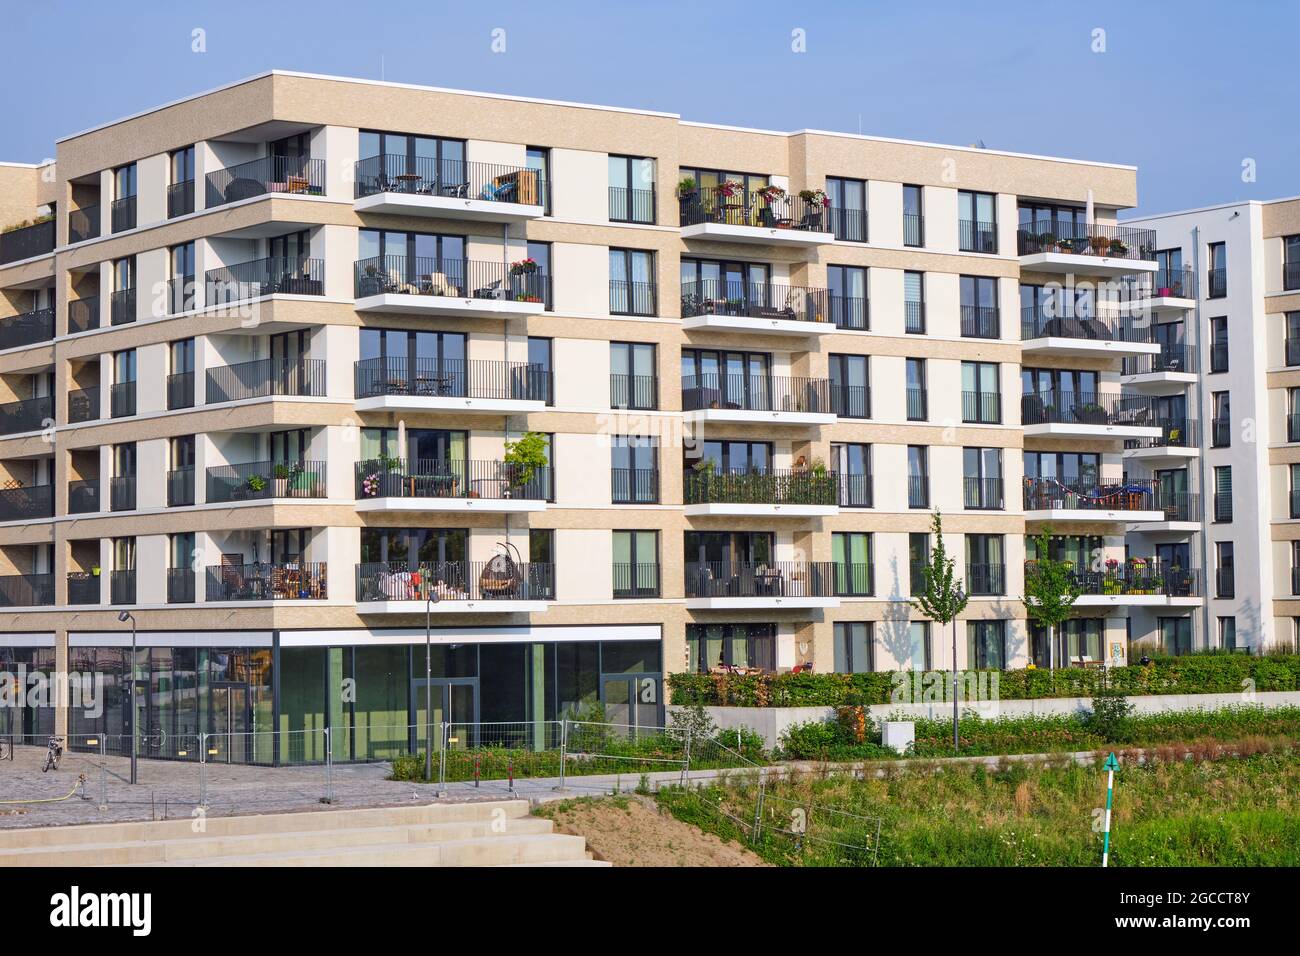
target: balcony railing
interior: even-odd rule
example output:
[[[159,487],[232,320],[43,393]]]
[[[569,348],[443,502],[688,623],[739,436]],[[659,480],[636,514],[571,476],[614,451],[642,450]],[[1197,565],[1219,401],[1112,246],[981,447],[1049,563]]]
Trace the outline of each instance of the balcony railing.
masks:
[[[1285,344],[1286,362],[1287,366],[1295,366],[1300,365],[1300,339],[1295,339],[1288,337]]]
[[[656,210],[657,206],[656,191],[653,187],[649,189],[630,189],[623,187],[609,187],[609,219],[613,222],[652,224],[656,223]]]
[[[652,468],[645,469],[611,468],[611,504],[649,504],[658,502],[660,493],[660,477],[658,469]]]
[[[195,603],[195,572],[187,566],[180,568],[168,568],[166,572],[167,592],[167,603],[171,604],[190,603]]]
[[[658,386],[657,375],[634,375],[610,373],[610,400],[611,408],[619,408],[643,410],[658,409]]]
[[[995,392],[963,391],[962,396],[963,423],[992,424],[1001,424],[1001,395]]]
[[[355,495],[358,500],[373,498],[530,500],[546,501],[552,497],[552,471],[546,466],[527,470],[500,460],[477,461],[465,460],[388,459],[358,462],[355,471]]]
[[[98,238],[101,230],[101,215],[99,205],[94,205],[72,210],[69,215],[69,243],[72,244]]]
[[[111,231],[114,233],[135,229],[137,222],[137,197],[133,195],[115,200],[110,205]]]
[[[1208,270],[1207,276],[1208,282],[1208,298],[1219,298],[1226,297],[1226,267],[1219,267]]]
[[[834,582],[834,594],[838,596],[874,596],[874,566],[869,563],[853,563],[833,562]]]
[[[318,562],[259,562],[250,564],[209,566],[206,570],[206,600],[214,602],[296,600],[318,600],[328,598],[326,564]]]
[[[681,381],[683,411],[718,409],[830,413],[833,407],[829,380],[824,379],[740,374],[710,374],[683,377]]]
[[[803,561],[741,562],[715,561],[711,562],[693,562],[685,564],[685,593],[688,598],[830,597],[836,593],[835,583],[836,571],[830,561],[807,562]]]
[[[1156,234],[1154,230],[1111,224],[1087,223],[1075,223],[1063,221],[1043,221],[1021,226],[1017,231],[1018,254],[1022,256],[1046,253],[1084,255],[1144,261],[1154,259]]]
[[[402,357],[364,359],[354,364],[355,395],[358,399],[390,395],[403,395],[431,397],[542,401],[549,402],[552,395],[552,373],[539,364],[486,360],[417,358],[413,361]]]
[[[1211,447],[1230,447],[1231,443],[1232,423],[1230,418],[1216,417],[1211,420]]]
[[[709,315],[787,320],[814,323],[829,323],[831,319],[826,290],[769,283],[748,283],[741,281],[709,279],[683,282],[681,289],[681,318]]]
[[[84,298],[69,301],[68,305],[67,334],[73,334],[99,328],[100,324],[100,309],[98,296],[89,296]]]
[[[37,574],[8,574],[0,576],[0,607],[28,607],[49,606],[54,604],[54,576],[51,572]]]
[[[1231,568],[1221,568],[1215,571],[1215,597],[1220,599],[1235,598],[1235,570]]]
[[[205,273],[206,304],[210,306],[280,294],[323,296],[325,267],[324,260],[304,257],[269,257],[210,270]]]
[[[1202,521],[1200,494],[1193,492],[1169,489],[1157,484],[1153,498],[1153,509],[1164,511],[1165,521],[1187,521],[1198,522]]]
[[[447,198],[515,203],[529,205],[545,205],[548,185],[540,170],[514,166],[401,154],[376,155],[359,160],[355,165],[355,197],[359,198],[383,192]]]
[[[137,406],[136,398],[137,390],[135,381],[129,381],[114,384],[110,386],[110,415],[114,418],[131,416],[136,414]]]
[[[1300,567],[1293,567],[1291,570],[1291,591],[1292,595],[1300,595]]]
[[[68,393],[68,423],[76,423],[95,421],[100,417],[100,390],[98,386],[88,388],[73,390]]]
[[[1135,356],[1128,356],[1123,359],[1123,375],[1140,375],[1170,372],[1193,373],[1198,372],[1198,357],[1196,347],[1191,345],[1162,345],[1160,353]]]
[[[361,563],[357,567],[357,601],[425,601],[430,592],[437,595],[440,601],[553,600],[555,596],[555,568],[549,563],[523,562],[502,570],[494,562],[445,561],[424,563],[388,562]]]
[[[85,572],[67,572],[67,600],[69,605],[78,605],[99,604],[101,600],[101,578],[97,575]]]
[[[908,501],[908,508],[928,508],[930,504],[930,484],[928,475],[909,475],[907,479]]]
[[[660,597],[660,566],[656,563],[639,563],[635,564],[615,562],[612,567],[613,575],[613,598],[618,599],[655,598]]]
[[[385,256],[359,260],[355,267],[355,296],[361,298],[384,294],[394,294],[486,300],[500,300],[547,304],[550,300],[550,276],[540,272],[516,272],[512,266],[499,262],[424,257]]]
[[[831,409],[839,417],[865,419],[871,418],[871,391],[869,386],[862,386],[830,383],[829,387],[830,391]]]
[[[22,347],[49,341],[54,337],[54,309],[46,308],[0,319],[0,350]]]
[[[1132,301],[1153,298],[1196,298],[1197,290],[1194,271],[1189,268],[1172,269],[1162,268],[1153,273],[1134,276],[1127,276],[1122,279],[1123,298]]]
[[[926,311],[924,302],[904,301],[905,332],[909,334],[924,334],[926,330]]]
[[[1227,523],[1233,521],[1233,501],[1231,492],[1214,492],[1213,497],[1213,520],[1217,523]]]
[[[628,315],[653,316],[658,314],[657,301],[657,284],[652,281],[644,281],[609,279],[609,308],[612,315]]]
[[[0,233],[0,264],[6,264],[51,253],[55,248],[56,222],[52,216],[50,219]]]
[[[1158,483],[1149,479],[1131,479],[1121,482],[1107,482],[1065,481],[1049,478],[1034,478],[1026,477],[1024,481],[1024,506],[1025,510],[1140,511],[1154,510]]]
[[[53,486],[48,484],[23,487],[0,489],[0,522],[23,521],[53,516]]]
[[[115,476],[110,478],[110,510],[115,512],[136,510],[137,501],[136,491],[137,485],[135,475],[128,476]]]
[[[175,276],[168,281],[167,300],[168,314],[175,315],[193,310],[196,306],[197,281],[194,275]]]
[[[831,226],[831,230],[837,240],[852,242],[869,242],[869,222],[868,211],[863,209],[833,208],[825,210]]]
[[[323,396],[325,392],[325,360],[301,359],[261,359],[207,370],[205,397],[207,405],[269,396]]]
[[[924,247],[924,216],[917,214],[905,214],[903,216],[903,245],[910,247]]]
[[[219,503],[278,498],[322,498],[326,496],[325,462],[263,461],[257,462],[214,466],[207,469],[206,500],[210,503]]]
[[[195,212],[195,181],[191,179],[169,185],[167,189],[167,212],[168,218],[174,218]]]
[[[0,404],[0,435],[8,435],[31,431],[37,431],[45,427],[47,422],[53,420],[53,398],[48,396]]]
[[[969,594],[973,596],[991,596],[1004,595],[1006,591],[1006,583],[1005,564],[1001,563],[989,564],[969,564],[966,568],[966,586]]]
[[[270,193],[282,193],[300,195],[323,195],[325,191],[326,173],[324,160],[305,157],[270,156],[214,171],[206,176],[206,209],[253,198]]]
[[[1148,318],[1141,316],[1128,316],[1099,318],[1087,316],[1060,316],[1051,304],[1022,307],[1021,314],[1021,340],[1025,341],[1046,337],[1055,337],[1082,340],[1147,343],[1151,342],[1153,325]]]
[[[195,406],[195,377],[193,371],[169,374],[166,380],[167,406],[169,410],[188,408]]]
[[[195,502],[195,469],[191,466],[183,468],[170,470],[166,474],[167,496],[168,507],[192,506]]]
[[[1283,291],[1289,291],[1300,290],[1300,261],[1286,261],[1283,267]]]
[[[998,478],[963,477],[964,508],[974,510],[1002,510],[1004,506],[1004,479]]]
[[[830,294],[827,300],[829,305],[831,322],[839,329],[865,331],[870,329],[870,306],[868,298],[860,296],[847,296]]]
[[[1229,351],[1227,343],[1213,343],[1210,348],[1210,361],[1209,372],[1212,374],[1228,372],[1229,368]]]
[[[1070,577],[1082,595],[1094,596],[1161,595],[1176,597],[1195,597],[1204,595],[1203,575],[1200,569],[1183,567],[1152,559],[1135,558],[1125,563],[1117,561],[1100,570],[1075,569],[1070,572]],[[1030,573],[1036,563],[1029,559],[1025,564],[1026,573]]]
[[[805,469],[771,469],[760,471],[730,471],[717,473],[704,470],[690,469],[683,476],[683,500],[686,505],[701,504],[736,503],[774,505],[812,505],[835,506],[838,500],[838,475],[834,472]]]
[[[1099,425],[1129,427],[1156,427],[1155,402],[1151,397],[1118,393],[1040,392],[1022,396],[1021,405],[1022,425],[1061,424]]]
[[[680,199],[680,225],[684,227],[702,224],[717,224],[733,226],[786,229],[824,233],[835,218],[823,204],[815,200],[807,200],[797,195],[786,195],[769,201],[757,192],[725,196],[707,188],[703,193]],[[865,237],[865,216],[855,224],[845,219],[846,229],[859,228]]]
[[[123,570],[112,570],[110,578],[110,602],[114,605],[131,605],[136,603],[136,569],[125,569]]]
[[[962,337],[971,337],[995,339],[1000,337],[1000,316],[998,308],[963,305],[960,308],[960,329]]]
[[[1300,414],[1293,413],[1286,416],[1287,426],[1287,442],[1300,442]]]
[[[1300,517],[1300,488],[1290,490],[1289,494],[1290,504],[1290,511],[1289,516],[1294,519]]]
[[[839,472],[838,476],[837,489],[837,503],[842,507],[873,507],[873,475],[869,473],[851,473]]]
[[[136,291],[133,287],[113,292],[110,297],[110,321],[113,326],[127,324],[136,321]]]
[[[1161,428],[1162,435],[1157,438],[1129,439],[1125,441],[1125,449],[1164,448],[1196,448],[1198,443],[1198,423],[1195,419],[1159,419],[1148,424]]]
[[[100,479],[71,479],[68,484],[68,513],[73,514],[96,513],[100,511]]]
[[[927,390],[923,388],[909,387],[906,391],[906,407],[907,419],[911,421],[925,421],[928,417],[928,402]]]
[[[984,222],[966,219],[959,219],[959,250],[965,252],[972,252],[996,254],[998,250],[997,231],[997,224],[993,222]]]

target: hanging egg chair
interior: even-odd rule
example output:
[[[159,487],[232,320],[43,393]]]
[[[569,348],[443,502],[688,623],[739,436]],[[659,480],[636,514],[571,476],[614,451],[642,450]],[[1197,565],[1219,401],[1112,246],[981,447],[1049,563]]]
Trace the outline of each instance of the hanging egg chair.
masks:
[[[518,597],[521,589],[522,579],[518,549],[510,542],[499,542],[500,553],[496,554],[485,565],[479,577],[479,589],[484,598],[501,598]]]

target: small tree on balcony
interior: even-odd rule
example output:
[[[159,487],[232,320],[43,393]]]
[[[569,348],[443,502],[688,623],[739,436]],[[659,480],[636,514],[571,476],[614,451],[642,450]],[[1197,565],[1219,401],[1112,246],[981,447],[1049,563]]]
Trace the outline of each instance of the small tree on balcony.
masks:
[[[1046,629],[1049,646],[1049,669],[1055,669],[1055,636],[1061,624],[1072,615],[1074,603],[1081,592],[1071,563],[1050,557],[1051,529],[1048,525],[1035,540],[1037,559],[1026,563],[1023,601],[1030,619]]]

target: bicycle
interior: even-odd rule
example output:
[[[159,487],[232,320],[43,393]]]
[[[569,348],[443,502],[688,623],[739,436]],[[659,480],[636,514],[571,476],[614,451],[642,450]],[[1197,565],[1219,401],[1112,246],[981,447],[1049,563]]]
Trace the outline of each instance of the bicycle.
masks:
[[[13,760],[14,751],[12,739],[9,735],[4,735],[0,737],[0,761],[5,760]]]
[[[42,768],[43,772],[47,772],[52,769],[57,770],[61,758],[63,754],[63,737],[51,736],[48,741],[46,757]]]

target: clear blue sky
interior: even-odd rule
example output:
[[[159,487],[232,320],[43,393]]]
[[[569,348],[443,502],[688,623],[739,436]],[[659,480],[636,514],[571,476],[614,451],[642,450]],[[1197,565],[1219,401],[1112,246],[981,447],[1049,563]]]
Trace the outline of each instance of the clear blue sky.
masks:
[[[0,0],[6,55],[0,93],[0,159],[31,162],[50,156],[57,137],[271,68],[378,78],[382,59],[387,80],[663,110],[694,120],[785,130],[807,128],[858,132],[895,137],[1019,151],[1136,164],[1142,212],[1156,212],[1223,201],[1300,195],[1300,68],[1296,68],[1300,5],[1276,2],[1119,2],[964,2],[750,3],[666,2],[411,2],[407,0],[193,1]],[[807,53],[791,53],[791,30],[806,30]],[[191,53],[192,29],[206,30],[207,53]],[[1246,157],[1256,161],[1257,181],[1242,182],[1241,165]],[[491,52],[493,29],[505,29],[506,53]],[[1106,53],[1093,53],[1093,30],[1105,29]]]

